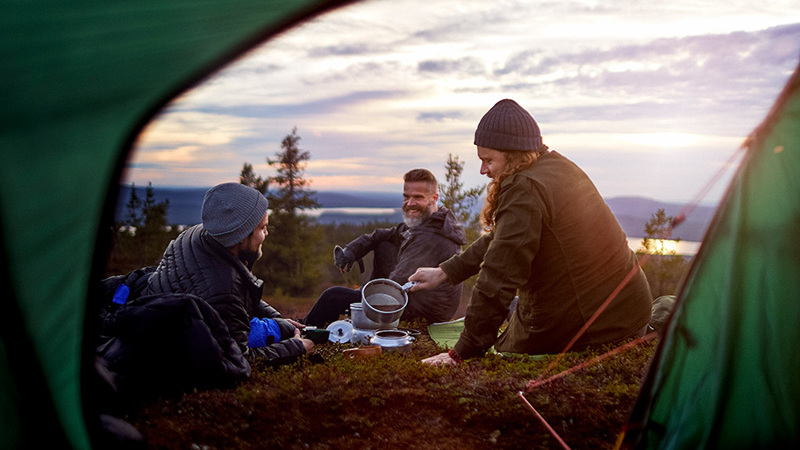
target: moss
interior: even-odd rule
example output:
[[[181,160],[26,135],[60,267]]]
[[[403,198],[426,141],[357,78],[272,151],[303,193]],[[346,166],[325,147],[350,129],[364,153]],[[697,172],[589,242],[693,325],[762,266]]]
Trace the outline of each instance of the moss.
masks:
[[[250,379],[233,389],[192,392],[179,397],[154,400],[126,417],[146,436],[149,448],[400,448],[473,448],[490,444],[493,448],[558,447],[557,442],[519,399],[518,394],[529,381],[543,374],[555,356],[535,358],[516,356],[490,355],[453,367],[435,367],[423,364],[419,360],[442,351],[424,332],[426,327],[419,324],[402,324],[423,331],[412,346],[411,353],[393,353],[360,360],[347,358],[341,351],[351,346],[344,344],[322,344],[316,350],[325,362],[316,364],[306,357],[291,366],[273,368],[255,364]],[[578,448],[608,448],[612,446],[638,393],[640,381],[655,345],[646,343],[577,372],[533,389],[524,396],[571,447]],[[551,375],[603,353],[607,348],[568,354],[546,375]]]

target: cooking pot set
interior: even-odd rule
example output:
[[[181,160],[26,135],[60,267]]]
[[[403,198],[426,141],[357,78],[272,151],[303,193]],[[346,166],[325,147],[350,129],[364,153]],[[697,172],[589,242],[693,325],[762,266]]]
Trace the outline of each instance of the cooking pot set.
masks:
[[[380,346],[383,352],[401,351],[406,352],[411,350],[411,343],[414,339],[408,331],[398,329],[400,317],[408,303],[407,291],[414,283],[410,282],[402,286],[393,280],[380,278],[370,281],[363,286],[361,293],[362,302],[350,304],[350,320],[342,320],[334,322],[327,327],[330,332],[329,340],[333,342],[349,342],[362,345]]]

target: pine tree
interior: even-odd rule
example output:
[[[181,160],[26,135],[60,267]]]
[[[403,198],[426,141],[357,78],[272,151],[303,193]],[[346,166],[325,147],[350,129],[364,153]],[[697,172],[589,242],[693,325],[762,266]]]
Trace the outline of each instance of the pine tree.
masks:
[[[242,170],[240,174],[240,183],[244,185],[252,187],[257,190],[263,194],[267,192],[268,188],[269,180],[264,180],[261,176],[257,176],[255,173],[252,165],[246,162],[245,162],[243,166]]]
[[[270,234],[263,244],[264,257],[254,265],[254,273],[265,282],[265,291],[270,294],[297,296],[306,295],[317,290],[320,270],[314,256],[319,253],[323,234],[322,229],[315,224],[313,220],[299,212],[303,210],[315,208],[319,206],[314,197],[315,192],[307,188],[310,182],[302,177],[311,153],[298,149],[299,137],[296,126],[283,140],[281,144],[282,152],[277,152],[275,160],[267,158],[268,165],[276,167],[277,176],[270,177],[264,183],[265,191],[267,186],[275,186],[274,190],[267,190],[271,213],[269,217]],[[252,166],[245,164],[240,180],[244,185],[248,182],[258,183],[261,178],[252,173]]]
[[[131,184],[131,190],[127,204],[126,218],[119,224],[129,229],[120,229],[112,235],[114,249],[107,262],[107,268],[110,274],[125,273],[140,267],[157,264],[160,259],[167,244],[178,235],[177,230],[170,230],[167,225],[167,216],[169,204],[168,200],[157,202],[152,184],[149,181],[143,199],[139,196],[135,184]]]
[[[440,200],[444,206],[453,212],[456,217],[462,224],[467,234],[468,243],[474,241],[480,234],[480,229],[479,212],[473,212],[473,207],[480,201],[482,193],[486,185],[476,186],[464,191],[461,179],[465,163],[456,156],[449,154],[445,165],[446,171],[446,182],[440,186]]]
[[[638,254],[649,254],[647,261],[641,266],[646,275],[654,298],[664,295],[675,295],[688,264],[685,258],[677,253],[672,246],[672,242],[678,243],[680,239],[671,237],[671,225],[674,217],[667,216],[664,209],[659,209],[651,217],[645,226],[645,236],[642,241],[642,247],[638,250]]]
[[[125,225],[133,229],[140,229],[143,225],[143,218],[141,214],[142,201],[137,194],[135,184],[132,182],[130,189],[130,194],[128,202],[126,206],[127,210],[126,218],[123,222]]]
[[[320,207],[314,196],[315,192],[307,188],[310,182],[302,177],[306,166],[306,161],[310,160],[310,152],[299,150],[298,143],[301,138],[297,134],[296,126],[290,134],[285,137],[280,145],[283,151],[276,154],[277,158],[273,160],[268,158],[267,161],[270,166],[277,166],[277,175],[268,178],[269,183],[273,183],[280,187],[276,192],[270,192],[269,197],[272,211],[281,211],[295,216],[297,209],[307,209]]]
[[[150,234],[163,232],[167,230],[167,215],[169,204],[168,198],[160,202],[156,201],[152,183],[148,181],[148,185],[145,192],[145,198],[142,203],[143,231]]]

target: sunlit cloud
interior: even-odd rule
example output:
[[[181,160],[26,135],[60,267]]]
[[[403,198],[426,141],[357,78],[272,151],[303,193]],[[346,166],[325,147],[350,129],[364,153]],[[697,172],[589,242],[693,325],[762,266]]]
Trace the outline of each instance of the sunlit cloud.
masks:
[[[617,135],[616,139],[636,144],[643,147],[684,148],[694,146],[706,139],[706,137],[702,135],[678,132],[660,132],[656,133],[645,133]]]
[[[199,150],[199,146],[180,146],[170,148],[146,151],[140,153],[136,163],[141,163],[145,164],[150,163],[167,163],[188,164],[196,161],[196,154]]]
[[[316,160],[312,160],[308,162],[307,169],[312,172],[318,174],[335,173],[356,174],[363,173],[370,170],[371,164],[370,158],[363,157],[361,158],[351,158]]]
[[[362,174],[327,176],[315,176],[311,177],[313,182],[312,187],[316,190],[330,190],[334,191],[349,190],[361,190],[385,192],[389,192],[394,191],[400,193],[402,192],[402,176],[390,177],[370,175],[369,173],[362,173]],[[381,189],[374,189],[379,185]],[[388,187],[393,189],[385,189]]]
[[[280,150],[280,141],[296,126],[301,137],[300,147],[313,155],[306,172],[315,189],[394,191],[402,174],[412,167],[426,167],[442,178],[444,161],[451,152],[465,161],[464,182],[469,185],[483,184],[472,143],[475,126],[488,108],[501,98],[514,98],[527,108],[540,124],[546,143],[561,151],[585,169],[604,195],[640,194],[670,200],[689,199],[761,121],[800,58],[800,7],[793,1],[754,2],[750,0],[631,2],[626,0],[542,2],[516,0],[493,2],[378,0],[342,8],[292,29],[253,51],[178,100],[141,136],[127,177],[141,184],[150,163],[168,166],[175,184],[208,185],[238,176],[243,162],[253,163],[257,172],[268,177],[275,172],[264,160]],[[187,172],[208,166],[208,178],[198,171],[183,176],[184,165]]]
[[[252,135],[256,124],[253,120],[224,114],[199,112],[200,111],[177,111],[164,113],[146,127],[140,135],[138,142],[143,145],[152,147],[165,146],[175,146],[176,150],[182,148],[180,144],[197,143],[204,146],[216,146],[230,143],[238,138]]]

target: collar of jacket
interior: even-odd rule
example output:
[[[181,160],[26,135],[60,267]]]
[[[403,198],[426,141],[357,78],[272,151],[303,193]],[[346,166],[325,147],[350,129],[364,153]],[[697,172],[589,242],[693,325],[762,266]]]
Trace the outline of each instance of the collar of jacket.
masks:
[[[209,248],[213,249],[215,255],[235,268],[245,280],[249,281],[258,289],[262,289],[263,285],[263,280],[257,278],[248,267],[233,254],[230,250],[226,248],[210,235],[201,225],[197,226],[201,228],[199,237]]]
[[[418,233],[432,232],[443,236],[461,245],[466,244],[466,235],[461,225],[450,210],[444,207],[439,207],[439,209],[433,213],[421,224],[416,227],[410,228],[407,227],[401,234],[405,240],[411,236]]]

